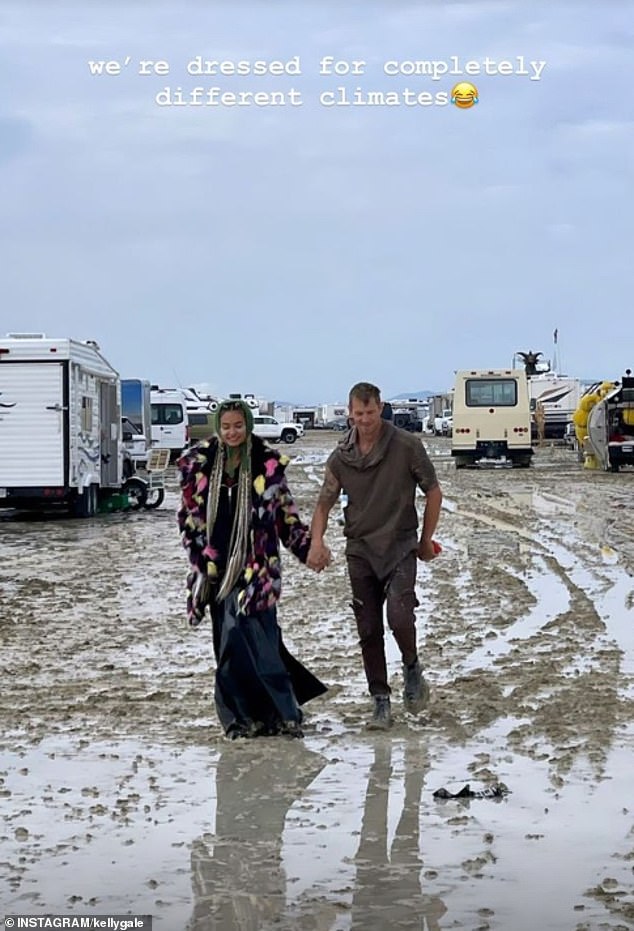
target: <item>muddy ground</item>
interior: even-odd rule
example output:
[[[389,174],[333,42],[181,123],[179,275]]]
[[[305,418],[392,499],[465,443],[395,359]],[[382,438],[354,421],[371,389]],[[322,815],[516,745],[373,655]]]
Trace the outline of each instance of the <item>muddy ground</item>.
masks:
[[[388,637],[396,723],[387,735],[365,732],[369,708],[347,589],[341,527],[334,512],[328,535],[336,562],[318,577],[287,557],[280,619],[289,646],[331,689],[307,708],[305,741],[276,738],[230,743],[222,739],[212,706],[213,671],[210,627],[189,630],[184,619],[183,583],[186,565],[174,522],[178,486],[172,472],[165,502],[159,510],[102,516],[92,521],[0,516],[1,750],[0,900],[5,913],[151,914],[162,931],[246,931],[299,928],[320,931],[467,928],[505,931],[625,929],[634,927],[634,471],[611,474],[583,471],[573,452],[547,447],[537,452],[533,468],[454,471],[447,440],[427,439],[446,496],[437,536],[445,550],[432,565],[419,565],[419,648],[433,693],[430,707],[419,719],[402,712],[399,657]],[[335,434],[314,432],[290,448],[289,479],[301,510],[309,517]],[[502,783],[510,792],[504,797],[437,801],[432,793],[443,786],[454,792],[468,783],[476,790]]]

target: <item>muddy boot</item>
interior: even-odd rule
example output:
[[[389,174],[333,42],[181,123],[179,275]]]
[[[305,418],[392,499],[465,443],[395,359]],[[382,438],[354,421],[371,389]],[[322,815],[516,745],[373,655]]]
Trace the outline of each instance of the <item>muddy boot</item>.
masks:
[[[372,717],[367,725],[367,730],[386,730],[390,728],[392,724],[390,695],[373,695],[374,703],[374,708]]]
[[[403,699],[406,710],[414,713],[422,711],[426,706],[429,700],[430,694],[429,686],[423,677],[418,657],[414,662],[408,665],[403,665],[404,684]]]
[[[304,735],[299,722],[293,720],[283,721],[279,731],[280,734],[291,738],[300,739],[304,737]]]

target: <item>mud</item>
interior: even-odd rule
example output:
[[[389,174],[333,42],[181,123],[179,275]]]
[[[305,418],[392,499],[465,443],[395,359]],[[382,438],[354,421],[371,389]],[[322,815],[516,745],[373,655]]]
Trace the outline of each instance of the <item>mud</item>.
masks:
[[[419,566],[419,649],[432,690],[431,706],[418,718],[402,711],[400,662],[390,636],[387,641],[396,723],[387,735],[365,732],[369,706],[348,596],[341,526],[333,513],[328,537],[336,559],[329,572],[317,577],[287,557],[280,619],[289,646],[331,689],[308,707],[304,742],[275,738],[229,743],[222,738],[213,710],[211,628],[187,629],[183,607],[185,563],[174,520],[178,489],[172,473],[164,505],[156,511],[101,516],[90,522],[0,514],[1,749],[0,900],[6,913],[153,913],[155,929],[312,929],[326,931],[443,928],[581,931],[634,928],[634,802],[632,796],[634,681],[634,471],[611,474],[584,471],[568,449],[540,448],[531,469],[454,470],[446,440],[426,440],[443,484],[445,502],[438,534],[444,553],[432,564]],[[289,478],[298,503],[307,517],[315,501],[327,453],[338,437],[314,432],[290,448]],[[482,797],[435,800],[434,790],[458,792],[467,782]],[[510,791],[501,798],[487,797],[486,788],[501,783]]]

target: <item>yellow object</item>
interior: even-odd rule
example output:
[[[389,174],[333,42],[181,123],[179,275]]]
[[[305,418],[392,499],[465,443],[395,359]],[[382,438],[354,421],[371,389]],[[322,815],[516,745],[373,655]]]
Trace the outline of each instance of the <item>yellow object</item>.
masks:
[[[579,408],[585,411],[589,411],[600,399],[600,395],[597,393],[591,393],[593,394],[586,395],[582,397],[579,404]]]
[[[587,423],[588,417],[588,412],[578,407],[572,418],[575,425],[579,427],[585,427]]]
[[[584,457],[584,461],[583,466],[586,469],[593,470],[598,468],[598,462],[595,455],[590,453],[586,453]]]
[[[479,102],[479,98],[477,88],[470,82],[459,82],[453,88],[451,92],[451,102],[459,108],[464,109],[470,108]]]
[[[625,409],[622,413],[624,423],[629,426],[634,426],[634,409]]]

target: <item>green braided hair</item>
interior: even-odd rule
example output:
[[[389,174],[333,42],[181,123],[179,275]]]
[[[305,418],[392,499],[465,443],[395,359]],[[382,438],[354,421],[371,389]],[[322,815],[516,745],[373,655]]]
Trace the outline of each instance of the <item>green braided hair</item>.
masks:
[[[218,406],[214,414],[213,425],[214,430],[220,438],[220,421],[223,413],[230,411],[239,411],[243,413],[246,425],[247,437],[252,434],[254,425],[252,409],[243,399],[224,399]]]
[[[221,601],[229,595],[244,567],[247,553],[251,514],[251,437],[253,430],[253,416],[251,408],[242,399],[228,399],[221,402],[215,412],[214,421],[214,429],[218,438],[218,446],[210,477],[206,513],[207,534],[211,536],[217,515],[222,475],[227,454],[227,450],[220,433],[220,423],[223,413],[230,411],[240,411],[244,416],[246,428],[246,441],[240,445],[240,468],[239,472],[236,505],[230,538],[227,565],[216,600]]]

